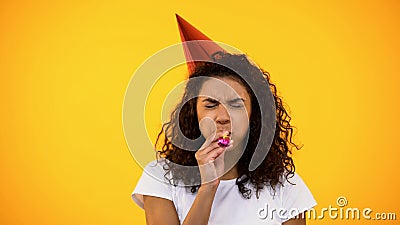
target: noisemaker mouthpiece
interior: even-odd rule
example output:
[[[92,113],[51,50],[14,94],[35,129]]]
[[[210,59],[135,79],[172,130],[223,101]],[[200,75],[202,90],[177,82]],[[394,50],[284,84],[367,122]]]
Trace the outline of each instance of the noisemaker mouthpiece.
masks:
[[[218,139],[218,145],[222,147],[227,147],[229,145],[230,141],[230,135],[229,137],[230,132],[227,132],[223,134],[221,138],[220,136]]]

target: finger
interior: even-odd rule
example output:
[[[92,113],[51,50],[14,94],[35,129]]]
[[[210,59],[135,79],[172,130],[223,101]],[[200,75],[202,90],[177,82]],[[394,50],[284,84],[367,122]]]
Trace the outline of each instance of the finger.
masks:
[[[224,147],[221,146],[221,150],[218,150],[218,156],[217,156],[218,158],[220,154],[224,153],[228,150],[230,146]]]
[[[209,161],[204,159],[208,158],[207,159],[211,156],[213,156],[216,151],[218,152],[225,149],[217,144],[212,144],[212,145],[205,149],[200,151],[196,152],[195,156],[197,161],[199,161],[207,163]]]
[[[230,150],[232,148],[232,144],[231,143],[227,146],[229,147],[222,147],[223,149],[220,153],[219,151],[219,155],[216,157],[222,157],[223,160],[224,156],[224,153],[225,155],[226,151]]]
[[[215,150],[216,149],[221,147],[222,146],[218,145],[218,143],[213,143],[211,144],[207,147],[203,149],[199,150],[194,154],[197,155],[201,157],[201,156],[206,155]]]
[[[217,147],[210,151],[206,154],[200,154],[196,156],[196,158],[199,162],[204,163],[208,163],[210,160],[211,159],[215,158],[225,149],[217,145]]]
[[[206,155],[205,156],[202,161],[208,163],[212,162],[218,158],[224,151],[225,153],[225,148],[221,147],[214,149],[213,151]]]
[[[213,143],[208,147],[202,150],[197,152],[196,154],[200,155],[198,156],[205,155],[206,155],[218,148],[222,148],[227,150],[231,150],[233,145],[234,140],[231,140],[227,147],[220,146],[218,143],[218,142]]]
[[[203,153],[207,154],[208,153],[216,148],[221,147],[227,149],[229,148],[230,149],[232,148],[233,144],[234,141],[232,140],[231,139],[227,147],[219,145],[219,143],[217,142],[213,142],[209,147],[202,150],[203,152]]]
[[[202,150],[206,148],[214,141],[215,137],[214,135],[209,135],[211,136],[208,136],[203,144],[200,148],[199,150]]]
[[[208,147],[202,150],[201,150],[199,154],[207,154],[211,152],[217,148],[222,147],[216,142],[213,143],[208,146]]]

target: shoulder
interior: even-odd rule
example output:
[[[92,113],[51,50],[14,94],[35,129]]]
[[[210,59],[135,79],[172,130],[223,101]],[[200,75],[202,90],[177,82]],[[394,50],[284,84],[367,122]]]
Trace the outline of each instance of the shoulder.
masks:
[[[281,176],[283,187],[289,188],[293,188],[293,186],[298,185],[302,186],[306,184],[305,183],[304,181],[298,173],[294,172],[293,174],[289,174],[286,172]]]
[[[282,175],[282,180],[281,191],[282,189],[284,195],[289,196],[294,196],[292,195],[309,197],[309,198],[313,197],[310,190],[303,179],[302,178],[298,173],[294,172],[293,174],[289,174],[289,175],[286,174]]]
[[[280,186],[280,192],[281,204],[284,209],[288,212],[297,212],[294,214],[298,214],[302,212],[307,211],[312,208],[317,204],[310,190],[304,181],[299,174],[295,173],[290,175],[286,178],[283,174],[283,185]],[[297,215],[291,215],[291,218]]]
[[[152,161],[145,166],[143,170],[142,174],[131,196],[135,203],[137,203],[143,209],[143,197],[144,195],[157,197],[166,199],[172,201],[172,186],[169,182],[168,176],[166,176],[166,171],[164,170],[165,162],[163,159],[157,160]]]

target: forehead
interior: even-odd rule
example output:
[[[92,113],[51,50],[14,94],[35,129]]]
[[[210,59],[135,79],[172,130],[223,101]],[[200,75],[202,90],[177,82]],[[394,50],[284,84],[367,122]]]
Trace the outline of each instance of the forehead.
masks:
[[[247,91],[243,85],[234,79],[225,77],[223,78],[217,77],[219,78],[209,77],[205,81],[200,89],[199,96],[200,98],[211,97],[221,101],[228,100],[240,97],[245,99],[249,99],[249,95]]]

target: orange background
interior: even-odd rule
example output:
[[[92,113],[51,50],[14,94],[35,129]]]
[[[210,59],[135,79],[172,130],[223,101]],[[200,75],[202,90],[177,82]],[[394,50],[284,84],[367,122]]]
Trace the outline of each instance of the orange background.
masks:
[[[213,39],[232,45],[245,52],[270,73],[284,100],[290,107],[293,125],[297,127],[295,140],[305,146],[295,154],[296,169],[311,190],[318,203],[317,210],[330,205],[336,206],[336,198],[342,195],[347,198],[349,207],[372,208],[374,212],[396,212],[399,217],[398,203],[400,199],[398,178],[400,127],[399,85],[400,19],[400,4],[396,1],[274,1],[245,2],[241,1],[159,1],[155,2],[115,1],[39,1],[1,1],[0,6],[0,102],[0,168],[0,224],[97,224],[145,224],[144,212],[131,201],[130,195],[142,171],[131,155],[125,141],[122,126],[122,107],[125,90],[134,71],[147,58],[159,50],[180,41],[174,13],[178,13]],[[348,224],[348,220],[311,220],[308,224]],[[357,224],[395,224],[395,221],[363,221],[350,221]],[[149,133],[154,133],[160,128],[152,125]],[[161,116],[154,114],[156,122]]]

